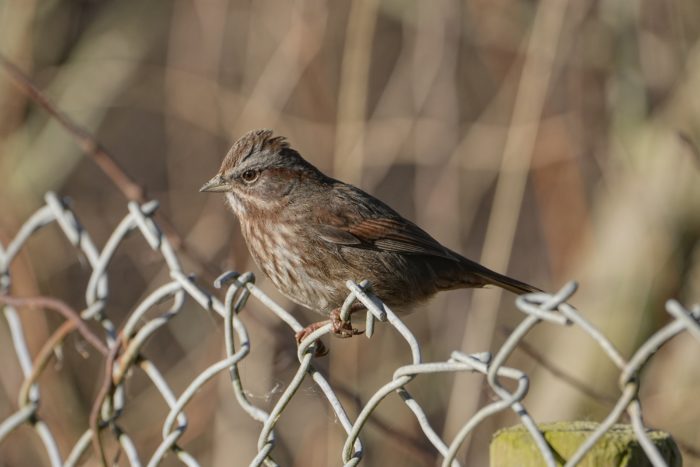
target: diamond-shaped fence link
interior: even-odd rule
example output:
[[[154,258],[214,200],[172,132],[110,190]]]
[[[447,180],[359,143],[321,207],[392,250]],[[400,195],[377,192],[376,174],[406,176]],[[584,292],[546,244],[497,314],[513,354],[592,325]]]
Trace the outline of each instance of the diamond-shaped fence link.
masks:
[[[237,366],[248,356],[251,344],[246,326],[238,315],[250,299],[258,300],[294,333],[303,329],[301,323],[257,287],[252,273],[229,272],[216,279],[215,288],[226,288],[224,303],[199,286],[183,271],[176,252],[151,217],[158,203],[128,203],[128,212],[100,251],[66,202],[49,192],[43,205],[24,223],[8,246],[0,245],[0,306],[11,335],[11,343],[3,343],[3,353],[13,347],[23,375],[15,413],[0,422],[0,443],[5,442],[9,434],[26,424],[34,429],[42,442],[51,465],[77,465],[90,449],[105,463],[102,444],[104,436],[113,436],[131,465],[156,466],[170,453],[187,465],[200,465],[179,441],[189,426],[184,410],[198,390],[220,372],[229,371],[234,399],[251,418],[262,424],[252,465],[274,465],[275,426],[306,377],[312,379],[334,412],[347,436],[339,457],[346,466],[358,465],[363,459],[362,431],[375,410],[392,393],[396,393],[414,414],[425,436],[442,458],[442,466],[457,466],[456,453],[469,434],[485,419],[501,411],[511,410],[520,418],[548,467],[556,465],[555,456],[523,402],[530,380],[523,371],[503,365],[516,347],[533,328],[545,322],[555,326],[578,326],[602,349],[620,371],[619,384],[621,394],[611,412],[565,464],[575,466],[626,411],[640,445],[654,466],[667,465],[647,434],[642,418],[642,409],[638,396],[641,369],[661,346],[685,330],[700,342],[700,305],[688,310],[675,301],[669,301],[665,308],[674,319],[654,334],[627,360],[607,338],[567,302],[577,288],[570,282],[555,294],[537,293],[517,297],[516,306],[525,316],[496,353],[465,354],[456,350],[445,362],[424,362],[416,338],[396,314],[371,293],[370,284],[347,281],[348,295],[340,315],[347,320],[351,305],[358,300],[366,307],[366,335],[371,338],[376,320],[396,330],[410,347],[411,361],[395,370],[392,379],[370,397],[354,420],[349,417],[330,382],[313,364],[316,339],[332,332],[330,323],[314,332],[299,345],[297,356],[299,366],[269,413],[249,401]],[[105,376],[87,428],[64,460],[60,454],[54,434],[39,412],[42,389],[37,381],[57,348],[71,332],[79,332],[88,344],[104,356]],[[79,314],[60,301],[44,297],[21,298],[10,295],[11,284],[10,265],[35,232],[55,221],[69,241],[86,256],[91,272],[85,294],[86,307]],[[186,300],[194,300],[202,309],[216,312],[224,321],[226,358],[214,363],[197,375],[180,395],[175,393],[156,364],[141,353],[142,345],[180,312]],[[497,397],[466,420],[452,441],[443,440],[431,425],[423,409],[406,387],[413,379],[440,372],[477,372],[483,374]],[[168,268],[170,278],[137,305],[120,328],[109,318],[105,308],[108,300],[110,262],[121,243],[130,232],[140,232],[152,250],[159,252]],[[162,441],[147,460],[136,450],[133,434],[120,427],[120,418],[130,407],[124,384],[131,368],[140,367],[160,394],[170,410],[162,425]],[[60,313],[66,319],[35,355],[30,355],[17,309],[31,306]],[[158,314],[152,311],[155,305],[171,298],[169,309]],[[85,323],[97,321],[105,333],[99,338]],[[515,390],[509,390],[503,383],[507,379],[515,382]]]

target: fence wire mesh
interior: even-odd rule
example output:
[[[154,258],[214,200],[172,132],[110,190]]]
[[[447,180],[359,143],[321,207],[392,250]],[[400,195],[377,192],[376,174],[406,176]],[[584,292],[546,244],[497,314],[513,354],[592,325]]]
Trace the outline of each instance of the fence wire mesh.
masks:
[[[349,417],[334,388],[314,364],[316,340],[332,331],[330,323],[311,334],[298,346],[298,368],[269,412],[251,402],[237,367],[249,354],[251,346],[248,330],[239,313],[251,298],[258,301],[295,334],[304,327],[289,313],[258,288],[252,273],[225,272],[213,285],[226,290],[223,303],[184,273],[176,252],[152,219],[158,202],[128,204],[128,212],[100,251],[67,203],[52,193],[47,193],[44,204],[22,226],[8,245],[0,245],[0,302],[23,378],[17,401],[17,410],[0,423],[0,443],[7,442],[8,435],[24,425],[32,428],[42,442],[51,465],[78,465],[90,449],[105,463],[103,436],[113,436],[131,465],[157,466],[169,453],[187,465],[200,465],[179,441],[189,426],[184,411],[196,392],[219,373],[229,371],[233,396],[242,409],[261,425],[256,454],[250,465],[277,465],[274,458],[277,423],[307,377],[313,380],[337,417],[347,437],[338,459],[348,466],[360,464],[364,453],[361,439],[369,418],[390,393],[396,393],[412,412],[427,439],[441,457],[443,466],[458,466],[457,453],[467,437],[485,419],[501,411],[512,410],[528,430],[546,465],[556,466],[555,456],[523,403],[530,382],[527,373],[504,365],[510,355],[534,327],[545,323],[555,326],[576,326],[583,330],[619,370],[620,396],[607,417],[565,464],[575,466],[626,411],[636,436],[653,466],[666,464],[649,437],[642,419],[642,407],[639,399],[640,371],[659,348],[685,330],[700,342],[700,305],[687,309],[675,301],[666,302],[666,309],[673,319],[644,342],[629,359],[625,359],[610,340],[567,302],[577,288],[570,282],[555,294],[537,293],[517,297],[516,306],[525,316],[494,355],[487,353],[467,354],[455,350],[446,361],[424,362],[416,338],[396,314],[371,293],[370,284],[347,281],[348,295],[340,315],[347,319],[351,305],[357,300],[366,307],[366,337],[371,338],[377,320],[400,334],[410,350],[411,361],[394,371],[393,378],[371,396],[354,420]],[[66,459],[61,456],[52,428],[43,420],[40,408],[42,389],[38,381],[47,364],[67,336],[75,332],[105,358],[105,376],[86,431],[76,441]],[[85,293],[86,307],[78,313],[59,300],[43,297],[21,298],[11,295],[10,265],[37,231],[55,222],[69,241],[87,257],[91,272]],[[140,351],[146,341],[177,316],[187,299],[195,302],[201,309],[216,312],[224,320],[226,357],[199,373],[180,394],[176,394],[157,365]],[[476,372],[484,375],[497,398],[466,420],[452,441],[446,440],[433,428],[421,405],[406,388],[413,379],[444,372]],[[170,278],[138,304],[120,327],[106,313],[110,290],[109,283],[110,262],[122,242],[132,232],[140,233],[153,251],[158,252],[168,268]],[[170,410],[162,425],[162,442],[147,458],[136,447],[135,439],[139,434],[120,427],[120,419],[130,408],[125,385],[129,373],[137,367],[145,373]],[[59,312],[65,320],[34,356],[30,353],[18,312],[26,306]],[[104,332],[102,339],[86,325],[97,321]],[[154,306],[170,299],[168,310],[154,314]],[[515,390],[506,388],[507,379],[515,382]]]

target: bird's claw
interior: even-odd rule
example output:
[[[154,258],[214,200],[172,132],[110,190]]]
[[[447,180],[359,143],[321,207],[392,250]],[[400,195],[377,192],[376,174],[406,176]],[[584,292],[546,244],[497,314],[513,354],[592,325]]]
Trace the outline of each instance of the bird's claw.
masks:
[[[329,323],[331,324],[331,332],[334,336],[342,338],[349,338],[353,336],[363,334],[365,330],[360,330],[352,327],[352,324],[349,320],[345,321],[341,318],[339,309],[331,311],[330,319],[310,324],[310,325],[295,334],[296,343],[301,345],[301,342],[314,332]],[[320,340],[315,340],[316,348],[314,352],[314,357],[319,357],[327,355],[329,351]]]
[[[328,323],[328,321],[321,321],[323,322],[313,323],[295,334],[295,338],[298,345],[299,344],[312,333],[324,325]],[[321,357],[327,355],[329,351],[325,346],[320,340],[316,340],[315,343],[316,347],[314,353],[314,357]]]
[[[360,330],[352,327],[351,320],[343,321],[341,317],[338,309],[332,311],[330,315],[330,319],[332,326],[331,331],[334,336],[342,338],[349,338],[355,335],[359,335],[364,333],[364,330]]]

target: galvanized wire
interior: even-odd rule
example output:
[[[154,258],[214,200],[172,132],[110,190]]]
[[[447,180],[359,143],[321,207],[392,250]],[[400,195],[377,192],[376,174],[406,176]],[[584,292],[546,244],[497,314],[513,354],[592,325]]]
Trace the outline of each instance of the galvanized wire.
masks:
[[[7,246],[0,245],[0,298],[4,317],[24,380],[15,412],[0,422],[0,443],[21,426],[27,425],[33,428],[41,440],[51,465],[76,465],[92,446],[99,447],[100,436],[112,435],[120,445],[130,465],[144,464],[132,438],[138,433],[128,433],[119,426],[119,418],[130,408],[124,385],[129,373],[137,368],[144,372],[170,409],[162,425],[162,441],[147,461],[148,466],[157,466],[167,454],[175,455],[186,465],[200,465],[178,442],[188,427],[185,409],[196,392],[219,373],[227,371],[231,381],[233,397],[248,416],[261,424],[256,455],[249,464],[274,466],[275,427],[306,378],[310,377],[320,390],[347,436],[338,460],[348,467],[362,462],[364,451],[361,439],[368,421],[383,400],[395,392],[412,412],[424,434],[446,466],[460,466],[455,456],[468,435],[488,417],[505,410],[512,410],[528,430],[546,465],[556,466],[555,457],[523,403],[529,387],[528,374],[503,365],[521,341],[536,326],[576,326],[585,332],[620,370],[619,386],[621,394],[610,413],[567,462],[567,467],[577,464],[626,411],[630,418],[635,435],[653,465],[664,466],[664,461],[647,434],[642,419],[642,407],[638,397],[641,370],[658,349],[684,330],[700,342],[700,305],[688,310],[675,301],[668,301],[666,308],[673,320],[655,333],[627,361],[610,340],[566,301],[576,292],[576,283],[569,283],[555,294],[535,293],[517,297],[516,306],[525,316],[493,357],[488,353],[466,354],[455,350],[445,362],[424,362],[416,338],[395,313],[372,294],[370,284],[347,281],[348,295],[340,315],[347,320],[351,305],[359,300],[367,309],[366,337],[370,338],[377,320],[392,328],[403,338],[410,351],[411,360],[395,370],[393,377],[370,397],[354,420],[350,419],[331,384],[314,365],[317,339],[332,332],[329,324],[308,335],[297,349],[298,368],[269,413],[249,400],[237,365],[249,355],[251,345],[248,329],[238,315],[252,297],[296,333],[304,328],[296,319],[257,287],[253,273],[227,272],[217,279],[213,286],[226,289],[223,303],[184,274],[175,250],[151,218],[158,206],[156,202],[128,204],[128,213],[115,229],[102,250],[97,248],[67,202],[47,192],[44,205],[27,220]],[[24,329],[18,315],[18,307],[38,303],[11,296],[10,266],[30,238],[40,229],[55,222],[69,241],[85,255],[92,270],[85,293],[85,308],[75,317],[59,303],[40,302],[46,307],[62,313],[67,319],[37,355],[32,356],[27,346]],[[90,319],[98,322],[104,331],[103,341],[92,344],[105,355],[106,376],[90,428],[77,440],[66,459],[62,458],[50,426],[42,420],[40,411],[41,389],[37,381],[48,360],[67,334],[75,330],[88,333],[81,325]],[[179,314],[188,299],[203,309],[213,311],[223,318],[226,356],[197,375],[182,393],[176,394],[156,365],[141,352],[144,343]],[[415,379],[442,372],[474,372],[483,374],[498,399],[481,408],[467,420],[452,441],[444,440],[432,427],[419,402],[411,396],[407,386]],[[119,332],[105,311],[109,296],[109,266],[117,249],[130,232],[139,232],[152,250],[158,252],[168,268],[170,279],[144,298],[129,315]],[[173,300],[165,312],[153,313],[154,306],[168,298]],[[508,390],[503,380],[516,382],[515,390]]]

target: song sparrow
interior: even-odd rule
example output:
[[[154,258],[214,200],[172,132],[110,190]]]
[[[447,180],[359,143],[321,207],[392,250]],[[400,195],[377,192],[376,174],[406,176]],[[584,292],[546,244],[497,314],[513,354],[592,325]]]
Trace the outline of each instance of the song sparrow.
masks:
[[[326,176],[292,149],[284,137],[276,136],[269,130],[253,130],[236,141],[224,159],[219,172],[199,191],[224,192],[233,211],[239,219],[249,251],[257,264],[283,294],[298,304],[331,317],[334,334],[345,337],[360,333],[349,324],[340,322],[338,311],[349,292],[345,284],[348,279],[355,281],[369,280],[374,294],[395,311],[406,310],[443,290],[496,285],[517,294],[538,291],[535,287],[497,273],[446,248],[415,224],[405,219],[390,207],[356,187]],[[325,321],[312,325],[297,335],[298,342],[305,336]]]

